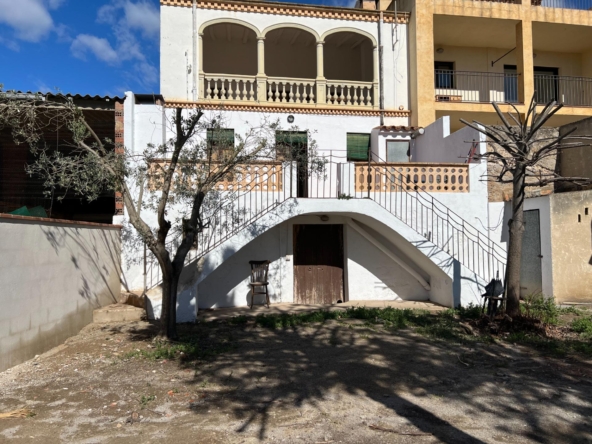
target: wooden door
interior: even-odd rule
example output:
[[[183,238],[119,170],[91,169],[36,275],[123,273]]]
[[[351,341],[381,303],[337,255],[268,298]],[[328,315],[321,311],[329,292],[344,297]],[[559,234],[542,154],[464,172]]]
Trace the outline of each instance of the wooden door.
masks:
[[[334,304],[339,300],[344,301],[343,283],[344,279],[343,226],[344,225],[294,225],[294,302],[304,304]]]

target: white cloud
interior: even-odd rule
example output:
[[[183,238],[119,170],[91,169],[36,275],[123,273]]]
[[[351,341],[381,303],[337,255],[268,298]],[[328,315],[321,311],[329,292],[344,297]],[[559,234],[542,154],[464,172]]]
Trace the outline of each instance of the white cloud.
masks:
[[[91,35],[85,34],[80,34],[73,41],[70,48],[73,55],[78,58],[85,60],[88,52],[91,52],[96,58],[109,64],[116,64],[119,60],[118,54],[112,47],[108,40]]]
[[[4,38],[0,35],[0,45],[6,46],[9,49],[16,52],[20,51],[20,47],[18,43],[16,41]]]
[[[17,38],[23,40],[31,42],[37,42],[47,37],[54,27],[54,22],[47,8],[47,4],[42,0],[0,0],[0,22],[14,29]]]
[[[50,9],[57,9],[63,5],[64,4],[66,0],[47,0],[48,5]]]
[[[131,80],[138,83],[144,88],[150,90],[158,81],[158,69],[150,63],[143,51],[141,39],[136,34],[141,33],[144,38],[158,40],[160,21],[159,10],[145,0],[112,0],[109,4],[103,6],[98,10],[97,22],[110,25],[115,39],[115,45],[111,45],[106,39],[84,34],[78,35],[71,46],[72,54],[76,57],[84,59],[88,53],[92,53],[100,60],[113,65],[128,61],[133,61],[132,68],[127,74]]]
[[[129,29],[141,31],[144,37],[158,39],[160,28],[160,14],[157,7],[145,0],[140,0],[136,2],[129,0],[114,0],[109,4],[105,5],[98,10],[98,22],[113,24],[117,22]],[[120,15],[123,11],[123,16]]]

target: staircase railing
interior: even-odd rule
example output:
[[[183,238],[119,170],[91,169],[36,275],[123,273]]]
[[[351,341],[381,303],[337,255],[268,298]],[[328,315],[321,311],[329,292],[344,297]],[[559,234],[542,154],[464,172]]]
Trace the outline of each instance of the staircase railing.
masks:
[[[305,176],[306,186],[298,185],[298,167],[295,163],[287,162],[282,165],[253,167],[248,171],[240,171],[220,185],[218,204],[209,206],[203,217],[207,227],[197,236],[195,248],[190,251],[186,259],[186,264],[202,257],[242,230],[246,228],[290,198],[303,197],[313,199],[371,199],[437,247],[447,253],[482,279],[488,281],[498,272],[503,276],[505,272],[506,252],[504,248],[427,192],[430,188],[427,184],[428,180],[440,181],[437,189],[447,193],[469,193],[468,164],[456,164],[452,166],[459,171],[428,175],[408,173],[409,163],[401,163],[400,167],[386,168],[383,162],[357,164],[337,159],[346,157],[332,154],[316,159],[317,170]],[[159,264],[149,252],[146,267],[146,288],[151,289],[162,281]],[[426,168],[450,169],[452,165],[424,164]],[[180,242],[180,238],[171,241],[168,245],[173,253]],[[366,181],[366,187],[360,187],[360,180]],[[365,170],[364,176],[360,176],[360,168]],[[454,182],[462,178],[463,183]]]

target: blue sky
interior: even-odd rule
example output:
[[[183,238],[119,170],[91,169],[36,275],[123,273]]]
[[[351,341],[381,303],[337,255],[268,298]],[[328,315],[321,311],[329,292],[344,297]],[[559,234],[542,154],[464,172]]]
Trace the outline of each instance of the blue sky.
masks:
[[[0,0],[0,83],[7,89],[39,91],[53,91],[57,88],[63,92],[97,95],[120,95],[129,90],[139,93],[157,93],[159,89],[159,0]],[[325,4],[338,5],[351,3],[351,0],[301,0],[297,3]]]

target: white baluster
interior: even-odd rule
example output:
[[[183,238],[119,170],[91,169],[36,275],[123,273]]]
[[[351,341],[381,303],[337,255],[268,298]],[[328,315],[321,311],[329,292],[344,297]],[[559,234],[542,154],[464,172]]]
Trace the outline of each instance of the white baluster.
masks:
[[[206,97],[208,98],[212,98],[211,80],[212,79],[206,79]]]
[[[309,95],[310,103],[314,103],[315,101],[314,90],[315,92],[315,85],[313,84],[309,84],[309,89],[310,93]]]
[[[218,98],[219,89],[218,88],[218,79],[214,79],[214,97],[212,98]]]
[[[282,90],[281,95],[280,102],[286,102],[286,98],[287,94],[286,91],[288,83],[286,82],[282,84]]]
[[[354,105],[358,105],[358,98],[359,100],[358,93],[358,87],[354,86],[353,89],[353,103]]]

